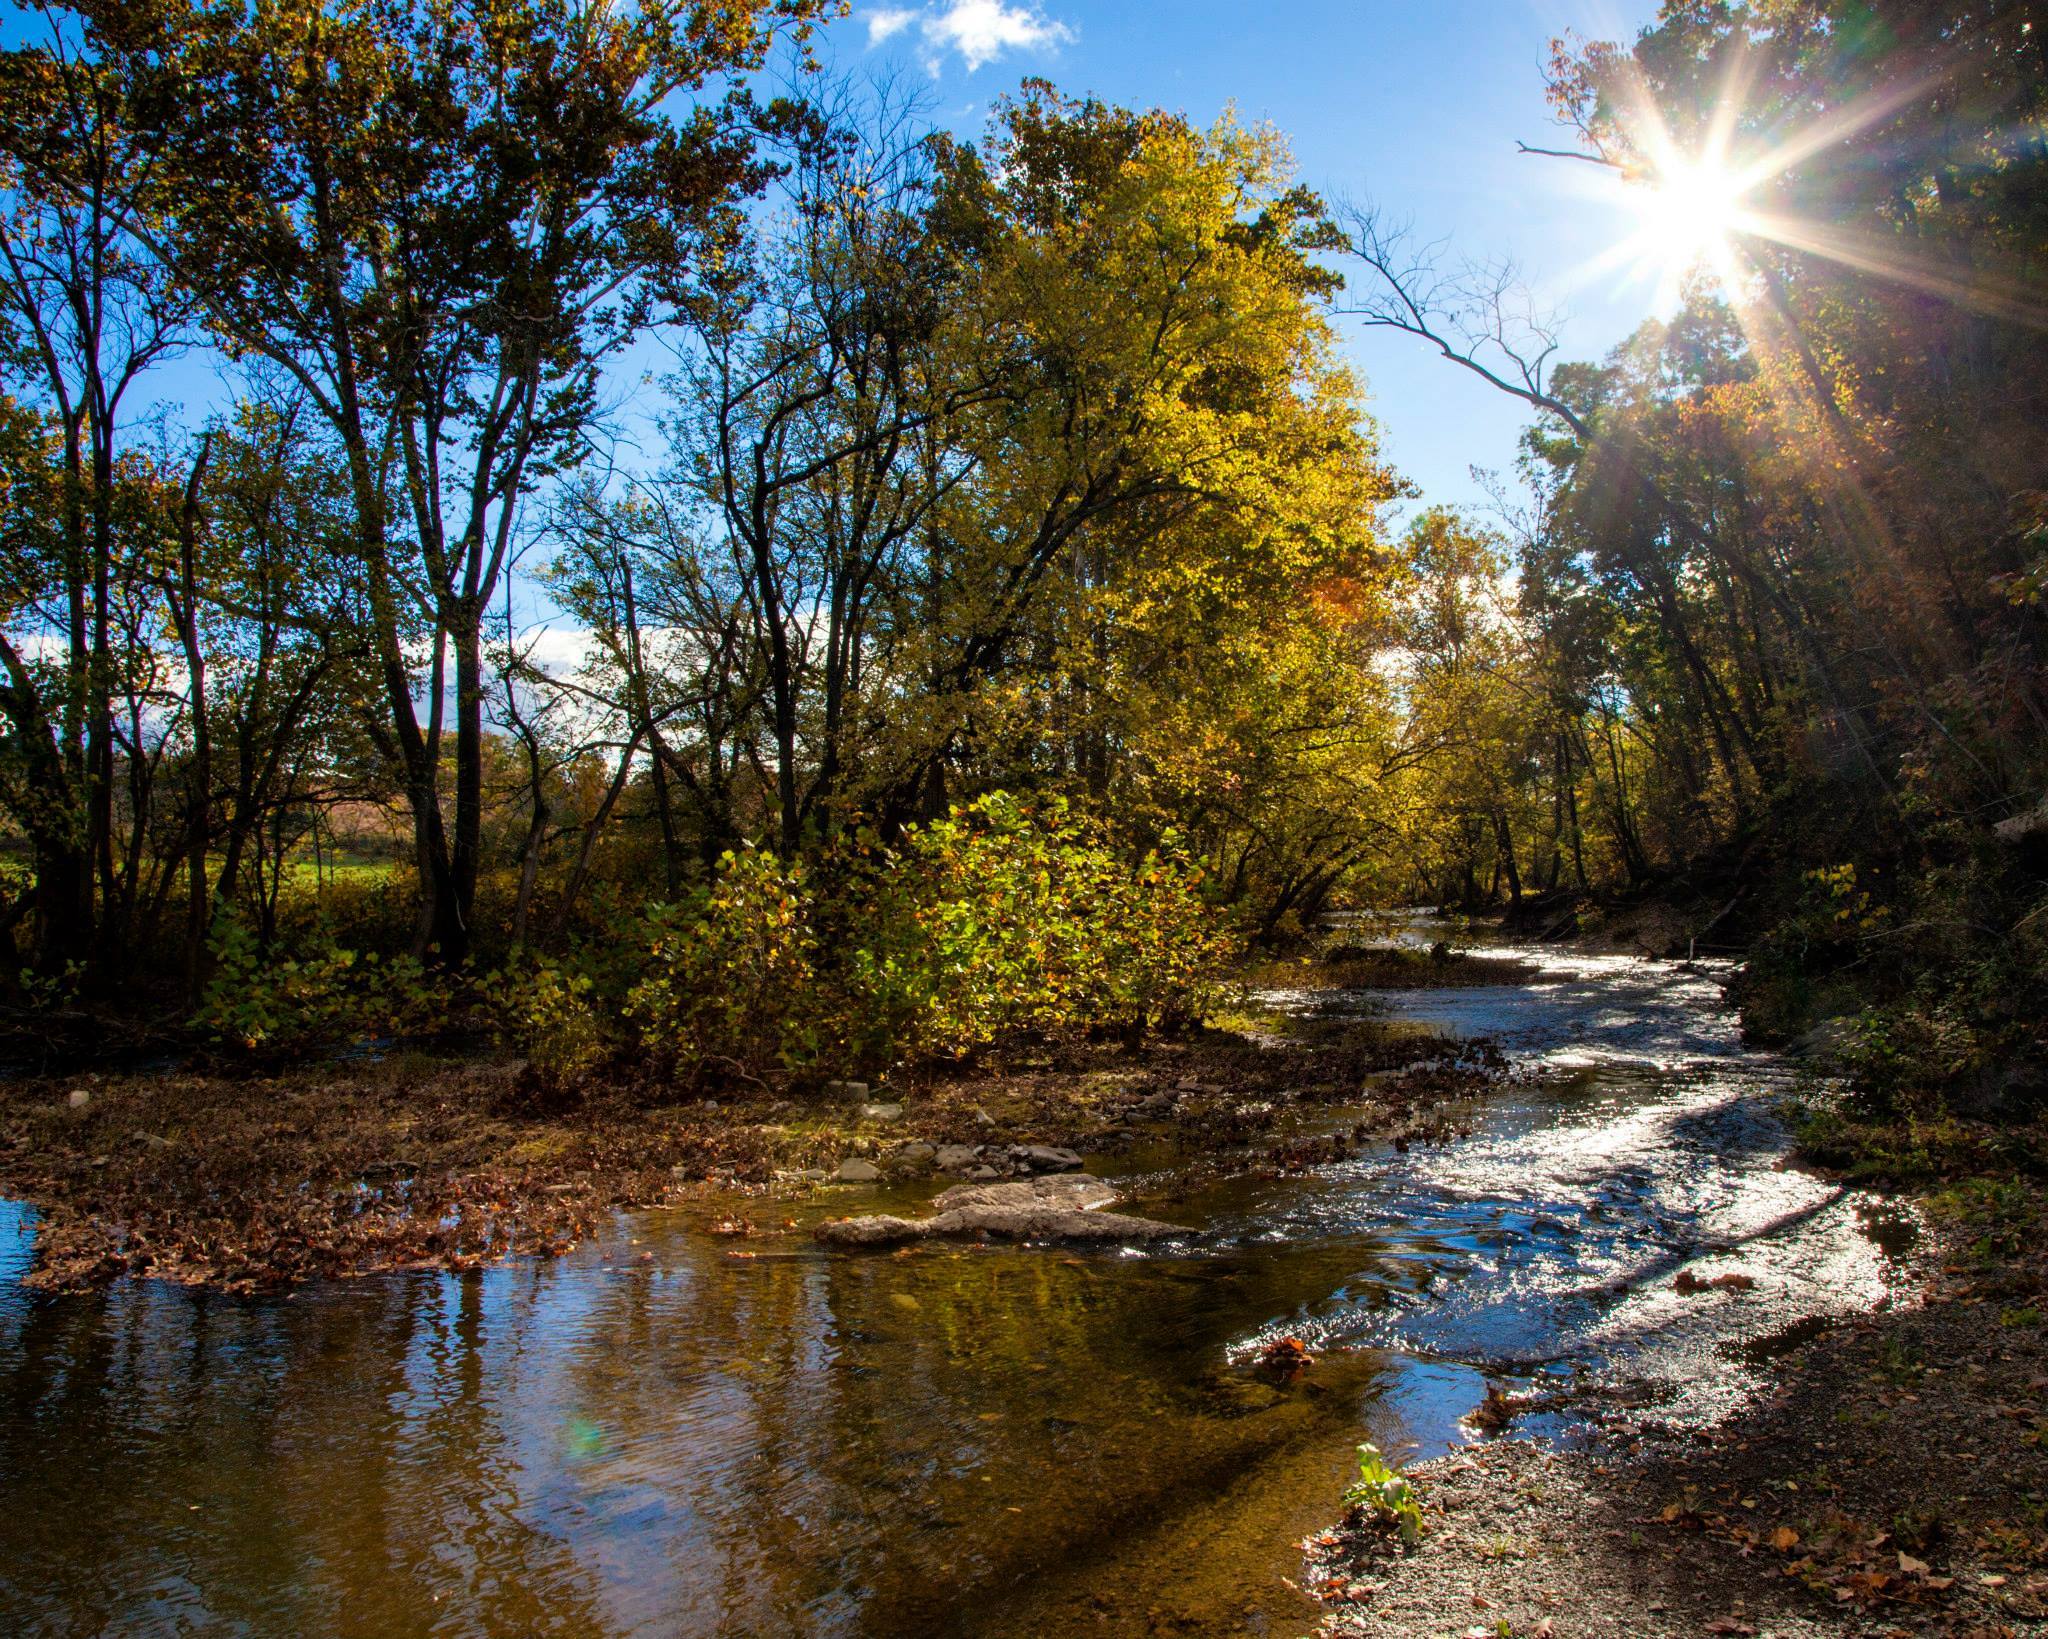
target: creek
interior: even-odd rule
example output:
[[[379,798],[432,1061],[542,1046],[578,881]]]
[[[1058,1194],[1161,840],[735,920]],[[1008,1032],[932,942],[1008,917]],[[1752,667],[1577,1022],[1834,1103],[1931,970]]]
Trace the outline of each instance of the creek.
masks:
[[[133,1281],[94,1296],[36,1297],[17,1285],[32,1250],[32,1214],[0,1206],[0,1630],[19,1635],[705,1636],[1296,1635],[1315,1612],[1293,1584],[1299,1538],[1334,1521],[1361,1438],[1407,1463],[1455,1446],[1489,1379],[1535,1399],[1523,1430],[1569,1440],[1596,1409],[1627,1404],[1675,1424],[1711,1419],[1767,1381],[1772,1353],[1819,1319],[1884,1303],[1909,1229],[1868,1200],[1787,1166],[1788,1134],[1771,1109],[1789,1066],[1742,1044],[1710,967],[1515,949],[1537,976],[1516,985],[1390,993],[1275,992],[1266,1001],[1285,1013],[1381,1012],[1414,1028],[1420,1058],[1438,1035],[1491,1037],[1515,1073],[1471,1111],[1470,1137],[1280,1174],[1248,1172],[1158,1199],[1157,1145],[1094,1165],[1127,1192],[1120,1208],[1189,1225],[1186,1237],[1141,1252],[923,1246],[908,1255],[825,1253],[805,1233],[825,1213],[916,1210],[934,1188],[835,1190],[790,1209],[794,1230],[740,1247],[703,1233],[704,1209],[636,1212],[565,1257],[453,1274],[388,1275],[248,1299]],[[1265,1343],[1291,1334],[1320,1357],[1292,1384],[1268,1382],[1251,1365]],[[1679,1294],[1678,1270],[1749,1276],[1752,1288]],[[1357,1114],[1322,1106],[1302,1121],[1341,1128]]]

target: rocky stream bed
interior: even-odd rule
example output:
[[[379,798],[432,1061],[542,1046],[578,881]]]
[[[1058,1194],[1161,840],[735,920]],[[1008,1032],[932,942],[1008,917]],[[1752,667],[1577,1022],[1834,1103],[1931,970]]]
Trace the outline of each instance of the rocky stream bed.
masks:
[[[1575,1612],[1533,1573],[1512,1611],[1499,1583],[1428,1581],[1441,1530],[1411,1557],[1336,1525],[1360,1439],[1419,1470],[1434,1520],[1487,1464],[1610,1463],[1605,1441],[1704,1440],[1769,1402],[1788,1351],[1916,1302],[1930,1245],[1909,1214],[1786,1165],[1788,1137],[1771,1109],[1791,1070],[1740,1043],[1710,968],[1531,949],[1495,982],[1403,991],[1277,985],[1263,1000],[1307,1037],[1367,1016],[1402,1047],[1351,1081],[1293,1059],[1309,1098],[1268,1086],[1253,1094],[1156,1068],[1116,1084],[1095,1148],[887,1115],[865,1154],[824,1155],[749,1187],[610,1217],[565,1255],[226,1295],[131,1278],[83,1295],[0,1288],[0,1473],[23,1499],[0,1543],[0,1618],[9,1632],[675,1635],[1115,1635],[1340,1632],[1690,1632],[1741,1612],[1666,1599]],[[1409,1139],[1380,1084],[1469,1060],[1479,1037],[1507,1055],[1486,1096],[1433,1111]],[[1467,1419],[1492,1396],[1540,1446],[1487,1442]],[[1601,1530],[1658,1531],[1715,1517],[1704,1496],[1668,1520],[1601,1516]],[[1171,1118],[1185,1106],[1243,1143],[1189,1145]],[[1282,1374],[1260,1364],[1293,1338],[1315,1362]],[[16,1214],[12,1276],[30,1267],[33,1218]],[[1480,1498],[1518,1497],[1519,1479],[1471,1482]],[[860,1219],[906,1225],[864,1237],[833,1226]],[[1513,1542],[1484,1564],[1519,1578]]]

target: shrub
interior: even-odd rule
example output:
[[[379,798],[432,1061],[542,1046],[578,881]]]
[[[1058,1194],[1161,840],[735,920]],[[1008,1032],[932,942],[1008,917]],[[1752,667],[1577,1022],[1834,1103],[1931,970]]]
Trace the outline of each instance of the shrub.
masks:
[[[270,1052],[333,1038],[438,1028],[464,1003],[482,1003],[490,1028],[524,1051],[539,1077],[558,1084],[593,1068],[628,1031],[659,1065],[693,1075],[706,1070],[753,1080],[964,1054],[1014,1033],[1182,1024],[1200,1018],[1221,1001],[1219,976],[1233,948],[1200,892],[1200,874],[1168,845],[1133,859],[1059,800],[1032,806],[1000,792],[906,833],[893,849],[858,833],[809,866],[751,850],[723,855],[709,884],[677,902],[634,911],[621,899],[594,900],[588,930],[563,958],[514,954],[505,968],[479,979],[428,975],[410,956],[383,957],[341,944],[324,921],[294,943],[294,955],[267,958],[241,923],[224,924],[198,1024],[216,1039]]]
[[[524,1053],[533,1071],[547,1084],[559,1086],[597,1064],[610,1045],[593,998],[594,979],[544,956],[526,964],[516,959],[485,982],[483,991],[495,1017],[497,1034]]]
[[[1198,1018],[1220,999],[1217,978],[1229,950],[1213,911],[1199,898],[1199,875],[1174,854],[1154,850],[1133,863],[1119,856],[1102,833],[1057,800],[1034,809],[998,792],[906,834],[899,852],[887,855],[861,843],[865,868],[850,878],[864,902],[839,905],[839,919],[851,929],[845,983],[858,1023],[854,1043],[870,1057],[886,1050],[913,1056],[957,1056],[1008,1034],[1080,1026],[1128,1027],[1184,1023]]]
[[[638,1024],[643,1043],[680,1067],[716,1064],[754,1078],[772,1068],[801,1069],[816,1060],[821,1045],[815,1023],[813,907],[804,868],[751,851],[725,854],[711,887],[681,904],[654,907],[647,915],[646,969],[625,997],[624,1012]]]
[[[460,989],[449,980],[431,975],[411,955],[384,957],[343,947],[323,928],[291,955],[266,954],[254,932],[237,918],[224,918],[215,931],[211,946],[213,969],[193,1023],[215,1042],[254,1052],[273,1053],[372,1036],[431,1032],[446,1027]]]

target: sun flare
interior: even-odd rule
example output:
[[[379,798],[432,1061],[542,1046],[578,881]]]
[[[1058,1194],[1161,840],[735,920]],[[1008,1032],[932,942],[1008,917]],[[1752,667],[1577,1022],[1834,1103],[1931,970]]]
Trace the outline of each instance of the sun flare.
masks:
[[[1700,127],[1680,135],[1665,122],[1646,86],[1636,85],[1623,121],[1629,153],[1577,154],[1607,168],[1610,196],[1630,220],[1630,229],[1580,269],[1582,279],[1619,271],[1626,280],[1653,284],[1658,311],[1674,309],[1691,279],[1704,274],[1740,307],[1756,267],[1759,248],[1775,246],[1823,258],[2029,325],[2048,327],[2048,313],[2031,290],[1980,270],[1960,279],[1954,267],[1914,253],[1909,245],[1789,211],[1775,201],[1782,180],[1923,95],[1934,82],[1932,73],[1874,90],[1796,128],[1779,130],[1765,143],[1741,135],[1751,65],[1740,56],[1732,63],[1715,105]]]
[[[1692,161],[1675,158],[1660,167],[1655,180],[1636,189],[1633,202],[1639,216],[1642,249],[1665,273],[1683,275],[1701,262],[1718,263],[1727,255],[1731,239],[1743,226],[1745,188],[1741,178],[1724,165],[1710,160]]]

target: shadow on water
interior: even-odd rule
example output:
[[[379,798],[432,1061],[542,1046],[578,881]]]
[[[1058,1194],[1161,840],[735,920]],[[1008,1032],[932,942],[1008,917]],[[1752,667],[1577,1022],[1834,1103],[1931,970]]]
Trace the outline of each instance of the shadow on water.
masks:
[[[1532,1073],[1488,1105],[1473,1138],[1432,1150],[1373,1155],[1288,1176],[1239,1175],[1180,1198],[1133,1203],[1191,1227],[1187,1239],[1151,1255],[926,1247],[898,1256],[824,1256],[806,1240],[807,1220],[852,1198],[805,1206],[793,1231],[734,1249],[682,1212],[640,1213],[569,1258],[457,1276],[389,1276],[263,1300],[209,1297],[139,1282],[92,1298],[34,1299],[12,1283],[30,1250],[26,1214],[0,1226],[0,1475],[10,1502],[0,1543],[0,1626],[17,1634],[901,1635],[1294,1633],[1309,1624],[1291,1544],[1332,1519],[1359,1438],[1412,1457],[1443,1449],[1493,1372],[1559,1386],[1648,1385],[1670,1416],[1705,1415],[1768,1368],[1769,1343],[1814,1315],[1882,1301],[1886,1266],[1852,1199],[1782,1165],[1785,1137],[1756,1099],[1782,1072],[1737,1044],[1706,977],[1670,967],[1552,959],[1543,984],[1390,998],[1397,1015],[1506,1038]],[[1292,1331],[1325,1352],[1294,1384],[1264,1382],[1248,1364],[1263,1341]],[[1754,1291],[1683,1299],[1668,1278],[1679,1265],[1750,1272]]]

